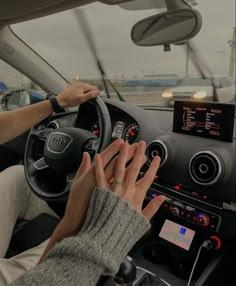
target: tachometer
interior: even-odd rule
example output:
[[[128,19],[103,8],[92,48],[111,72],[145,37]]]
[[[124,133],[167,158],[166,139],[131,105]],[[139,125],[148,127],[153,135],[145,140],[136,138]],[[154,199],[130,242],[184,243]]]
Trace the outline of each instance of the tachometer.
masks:
[[[134,123],[130,125],[129,125],[125,131],[124,133],[124,137],[123,137],[125,142],[129,142],[127,143],[132,144],[135,140],[136,139],[140,129],[139,130],[139,126],[135,123]]]

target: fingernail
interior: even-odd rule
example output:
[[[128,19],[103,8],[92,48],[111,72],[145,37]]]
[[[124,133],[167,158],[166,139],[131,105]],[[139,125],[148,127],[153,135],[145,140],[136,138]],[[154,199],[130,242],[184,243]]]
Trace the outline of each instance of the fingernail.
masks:
[[[160,203],[164,203],[162,202],[166,201],[167,198],[165,196],[161,195],[160,194],[157,198]]]

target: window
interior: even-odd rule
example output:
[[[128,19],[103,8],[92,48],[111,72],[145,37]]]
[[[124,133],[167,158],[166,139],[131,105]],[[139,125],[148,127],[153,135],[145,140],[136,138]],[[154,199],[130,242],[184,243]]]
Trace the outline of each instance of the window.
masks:
[[[14,105],[14,109],[22,107],[30,104],[32,98],[30,98],[36,94],[41,95],[45,98],[46,93],[38,86],[33,82],[21,73],[6,63],[4,61],[0,60],[0,103],[2,102],[2,97],[6,94],[12,93],[14,91],[20,91],[17,93],[19,97],[12,97],[14,96],[9,97],[9,102],[12,108]],[[2,109],[2,104],[0,104],[0,108],[0,112],[8,109]]]

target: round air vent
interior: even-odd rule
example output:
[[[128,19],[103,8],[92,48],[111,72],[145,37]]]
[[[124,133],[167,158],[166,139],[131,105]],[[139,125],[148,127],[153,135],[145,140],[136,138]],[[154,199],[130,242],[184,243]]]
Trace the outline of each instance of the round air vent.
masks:
[[[216,183],[219,179],[222,173],[222,165],[220,160],[217,155],[210,151],[203,151],[195,154],[191,159],[189,165],[189,172],[192,179],[195,183],[202,185],[212,185]]]
[[[48,123],[47,128],[55,129],[59,128],[59,124],[55,121],[52,121]]]
[[[147,162],[150,164],[154,158],[154,157],[159,156],[161,160],[161,162],[160,166],[162,166],[166,163],[168,156],[168,151],[167,147],[163,141],[159,140],[155,140],[148,145],[146,150]]]

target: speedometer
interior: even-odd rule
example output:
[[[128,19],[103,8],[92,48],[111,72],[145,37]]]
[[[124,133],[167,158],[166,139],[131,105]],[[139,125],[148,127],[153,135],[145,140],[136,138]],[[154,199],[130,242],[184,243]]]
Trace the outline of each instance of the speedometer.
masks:
[[[127,143],[132,144],[134,142],[138,135],[140,129],[138,125],[136,123],[132,123],[134,124],[129,125],[125,131],[124,133],[124,137],[123,137],[125,142],[129,142]]]

